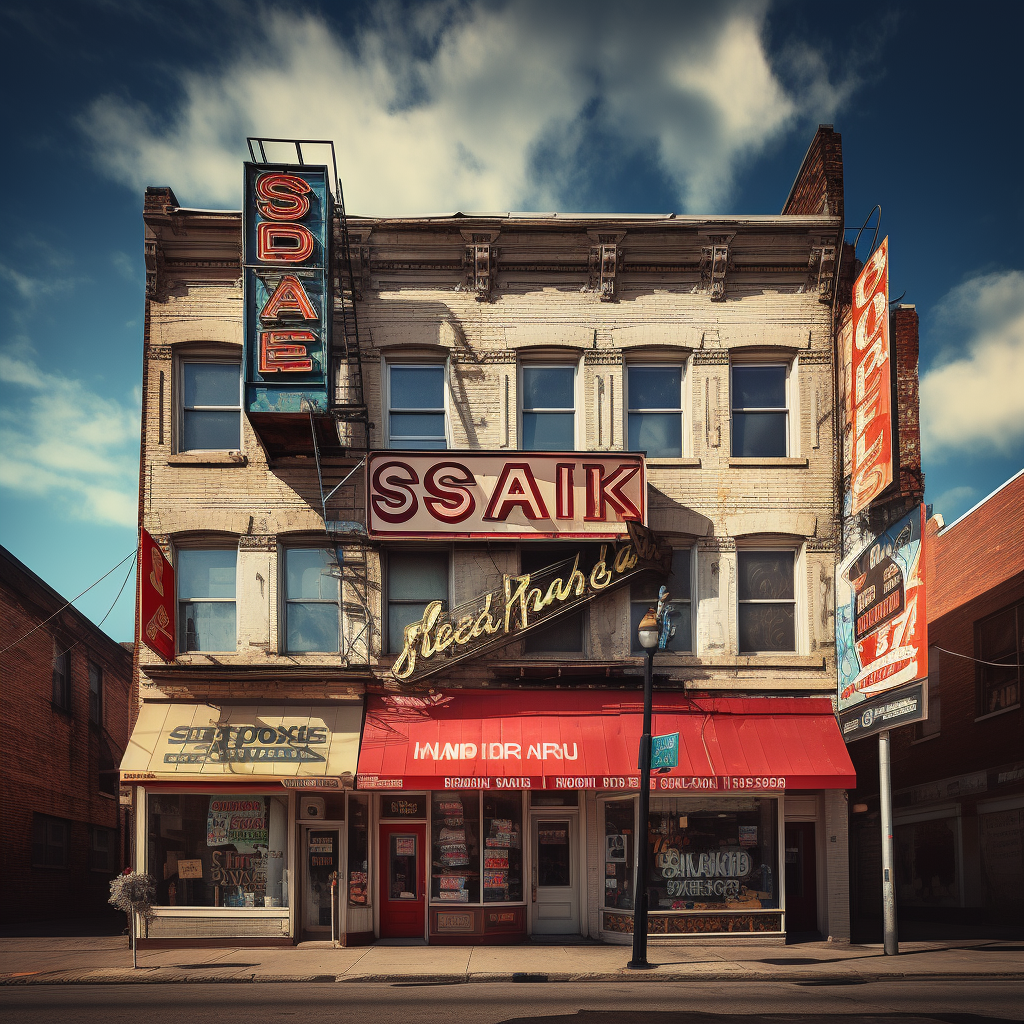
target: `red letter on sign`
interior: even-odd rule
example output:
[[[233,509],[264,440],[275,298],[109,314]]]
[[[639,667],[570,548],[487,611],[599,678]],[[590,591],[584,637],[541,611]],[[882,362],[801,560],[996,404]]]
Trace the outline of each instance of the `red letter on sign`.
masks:
[[[258,370],[262,374],[281,372],[313,372],[313,363],[306,346],[317,342],[317,338],[309,331],[268,331],[260,333]]]
[[[281,316],[297,315],[306,320],[318,320],[319,317],[299,279],[292,275],[284,275],[260,313],[261,319],[274,319]]]
[[[418,500],[411,486],[419,482],[418,474],[404,462],[392,461],[379,465],[374,471],[371,478],[370,497],[371,506],[376,515],[386,523],[397,524],[406,522],[414,516],[418,508]]]
[[[477,483],[475,478],[465,466],[450,462],[435,464],[424,477],[424,486],[430,497],[424,497],[424,503],[434,517],[445,523],[454,524],[464,521],[475,511],[476,501],[469,488]]]
[[[586,521],[606,521],[606,502],[612,505],[623,520],[638,520],[642,519],[640,509],[622,492],[622,488],[639,472],[639,465],[620,464],[608,477],[604,476],[604,466],[600,464],[584,464],[587,487],[587,504]]]
[[[530,466],[526,463],[507,463],[503,469],[483,518],[487,520],[505,521],[514,507],[521,507],[526,518],[530,520],[548,519],[548,513]]]
[[[557,463],[556,468],[556,518],[562,520],[572,520],[574,516],[574,477],[575,463]]]
[[[262,217],[276,221],[292,221],[302,219],[308,212],[311,205],[306,193],[311,192],[311,187],[303,178],[293,175],[275,172],[262,174],[257,178],[254,186],[257,198],[257,207]]]
[[[278,224],[266,221],[257,224],[257,257],[260,261],[297,263],[307,260],[313,253],[315,246],[315,237],[306,227],[296,224]]]

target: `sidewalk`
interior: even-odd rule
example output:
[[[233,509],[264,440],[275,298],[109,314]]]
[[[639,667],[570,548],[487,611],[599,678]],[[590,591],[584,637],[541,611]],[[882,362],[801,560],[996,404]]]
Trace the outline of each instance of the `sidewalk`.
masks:
[[[625,968],[631,952],[628,946],[578,945],[461,946],[385,945],[336,949],[325,943],[305,943],[295,947],[255,948],[150,949],[139,952],[139,969],[133,971],[131,952],[125,937],[0,937],[0,985],[251,982],[317,982],[423,984],[567,981],[631,982],[772,980],[808,984],[849,984],[893,978],[954,977],[1024,978],[1024,942],[974,940],[958,942],[906,942],[897,957],[886,957],[877,945],[844,946],[818,942],[787,946],[650,946],[648,958],[657,967],[638,973]]]

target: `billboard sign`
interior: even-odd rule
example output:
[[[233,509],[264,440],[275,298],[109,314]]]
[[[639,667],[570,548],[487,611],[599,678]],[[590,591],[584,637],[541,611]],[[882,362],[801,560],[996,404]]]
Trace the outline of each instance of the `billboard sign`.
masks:
[[[646,521],[645,459],[639,454],[598,455],[572,452],[430,453],[371,451],[367,461],[368,502],[367,525],[371,539],[471,538],[531,539],[552,538],[617,539],[626,535],[628,523]]]
[[[141,542],[140,631],[142,638],[152,650],[166,662],[174,662],[176,654],[174,569],[148,531],[141,529]]]
[[[924,720],[927,716],[927,685],[923,682],[919,682],[862,702],[839,716],[840,728],[845,742],[849,743],[883,731]]]
[[[247,413],[285,413],[326,412],[331,297],[328,288],[328,266],[331,199],[327,167],[258,164],[246,163],[244,189],[244,325]]]
[[[839,713],[927,675],[927,624],[923,543],[925,519],[924,506],[919,506],[862,549],[842,561],[836,571],[836,638],[839,673]]]
[[[857,279],[853,291],[853,320],[851,389],[852,443],[851,490],[853,515],[859,513],[892,484],[894,475],[894,431],[893,426],[888,295],[888,237],[873,253]]]

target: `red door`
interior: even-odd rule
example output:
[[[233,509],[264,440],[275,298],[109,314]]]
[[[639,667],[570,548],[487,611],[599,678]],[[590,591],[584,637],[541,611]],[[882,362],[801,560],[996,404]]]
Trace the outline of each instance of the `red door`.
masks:
[[[425,824],[394,823],[380,825],[379,840],[380,918],[380,934],[382,938],[422,938],[425,933],[426,890],[426,867],[429,859],[425,847]]]
[[[817,900],[815,822],[785,822],[786,932],[790,935],[797,933],[812,933],[817,931]]]

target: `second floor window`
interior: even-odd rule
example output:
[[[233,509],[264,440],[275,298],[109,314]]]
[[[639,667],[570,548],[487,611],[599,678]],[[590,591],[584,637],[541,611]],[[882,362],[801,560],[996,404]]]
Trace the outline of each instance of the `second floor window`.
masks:
[[[522,450],[571,451],[575,449],[575,366],[526,365],[522,367],[521,380]]]
[[[388,433],[389,447],[396,449],[447,449],[445,422],[445,367],[441,365],[388,365]]]
[[[732,366],[731,406],[732,410],[732,456],[737,457],[784,457],[788,455],[788,396],[787,366],[783,364],[742,364]]]
[[[52,703],[58,707],[67,711],[71,710],[70,652],[67,645],[55,638],[54,647],[52,678]]]
[[[240,450],[241,405],[240,363],[236,362],[212,361],[190,361],[182,363],[182,398],[181,451],[208,450]]]
[[[658,366],[627,366],[627,446],[630,451],[645,451],[648,458],[678,458],[682,456],[682,367],[662,365]]]
[[[671,624],[677,629],[668,644],[668,650],[682,652],[692,652],[691,583],[691,549],[679,549],[672,552],[672,571],[664,585],[668,588],[670,596]],[[641,620],[649,608],[656,608],[661,584],[657,579],[630,585],[630,642],[632,655],[642,655],[646,653],[639,642],[638,629]]]
[[[285,649],[290,652],[336,652],[340,649],[339,578],[335,575],[337,562],[333,552],[321,549],[292,548],[285,550]]]
[[[776,652],[794,652],[796,648],[795,587],[795,552],[791,550],[739,550],[738,555],[738,598],[739,654]]]
[[[557,617],[550,624],[527,633],[524,639],[524,652],[533,654],[556,653],[584,653],[587,612],[582,607]],[[579,569],[587,576],[597,561],[595,550],[582,544],[578,547],[564,548],[548,545],[522,546],[520,556],[521,573],[537,574],[556,565],[560,568],[555,574],[566,580],[573,569],[576,555],[580,556]],[[551,577],[546,575],[544,581],[547,586]]]
[[[1019,666],[1024,652],[1024,603],[1019,603],[995,614],[975,625],[975,656],[980,662],[976,665],[978,686],[978,717],[992,714],[1020,705],[1021,671]]]
[[[90,721],[98,725],[102,725],[102,699],[103,691],[102,668],[90,661],[88,666],[89,672],[89,715]]]
[[[236,576],[237,548],[224,549],[180,549],[177,554],[177,571],[179,652],[232,652],[236,650]]]
[[[390,653],[399,653],[403,649],[405,627],[420,620],[428,603],[439,599],[445,612],[449,607],[449,573],[447,552],[393,551],[388,554],[387,586],[388,616],[388,649]]]

